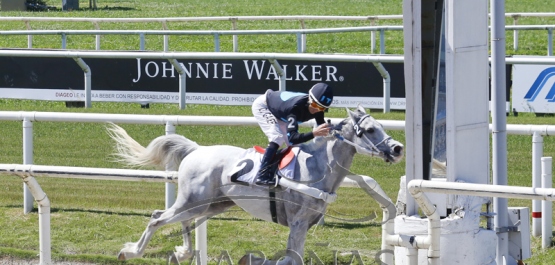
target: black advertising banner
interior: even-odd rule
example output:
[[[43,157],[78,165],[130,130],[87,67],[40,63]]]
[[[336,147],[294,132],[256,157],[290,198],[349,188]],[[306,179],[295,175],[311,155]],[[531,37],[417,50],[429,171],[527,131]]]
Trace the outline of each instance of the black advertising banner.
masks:
[[[182,59],[178,61],[186,71],[186,103],[201,104],[250,105],[258,95],[262,94],[268,89],[279,90],[279,76],[270,62],[266,60],[190,60]],[[179,74],[172,64],[166,60],[86,58],[85,63],[91,68],[92,101],[179,103]],[[84,100],[84,73],[73,59],[64,58],[0,57],[0,97],[8,98],[69,101]],[[336,97],[332,106],[354,107],[360,102],[364,107],[381,109],[383,100],[383,78],[372,63],[335,62],[280,60],[279,62],[286,74],[286,87],[287,91],[306,92],[314,83],[325,82],[333,86]],[[391,77],[391,109],[404,109],[404,85],[403,64],[384,64]]]

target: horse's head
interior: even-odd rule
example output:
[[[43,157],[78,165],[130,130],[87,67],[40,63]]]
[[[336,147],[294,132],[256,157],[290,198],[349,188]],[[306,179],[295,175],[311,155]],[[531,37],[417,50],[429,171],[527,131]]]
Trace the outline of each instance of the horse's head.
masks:
[[[358,153],[373,156],[380,156],[387,162],[398,163],[403,157],[403,145],[399,142],[391,138],[385,131],[382,125],[366,112],[364,108],[359,105],[355,111],[347,110],[350,117],[343,122],[345,123],[342,127],[341,135],[346,141],[351,143],[356,149]]]

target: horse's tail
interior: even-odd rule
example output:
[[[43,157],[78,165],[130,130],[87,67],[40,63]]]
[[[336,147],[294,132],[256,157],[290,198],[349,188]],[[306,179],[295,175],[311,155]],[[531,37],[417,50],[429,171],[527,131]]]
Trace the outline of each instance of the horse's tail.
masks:
[[[197,143],[177,134],[167,135],[158,137],[152,141],[146,148],[130,137],[124,129],[112,123],[111,122],[107,128],[109,136],[116,142],[116,151],[115,155],[118,162],[121,162],[129,166],[139,167],[144,166],[154,166],[159,168],[163,168],[167,165],[171,165],[176,168],[171,170],[176,170],[179,166],[184,157],[185,157],[199,147]]]

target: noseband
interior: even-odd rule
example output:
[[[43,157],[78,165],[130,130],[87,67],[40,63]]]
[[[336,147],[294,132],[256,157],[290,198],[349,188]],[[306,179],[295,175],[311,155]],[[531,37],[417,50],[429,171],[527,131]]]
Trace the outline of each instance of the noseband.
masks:
[[[372,156],[383,156],[383,152],[379,151],[378,146],[387,142],[391,137],[389,136],[385,138],[377,144],[372,143],[372,141],[365,135],[364,135],[360,125],[364,119],[365,119],[371,116],[367,114],[361,117],[357,123],[351,118],[351,123],[356,134],[365,144],[369,145],[371,149],[369,149],[353,142],[346,139],[342,136],[340,131],[336,130],[330,131],[331,135],[344,142],[355,147],[357,151],[366,153]]]

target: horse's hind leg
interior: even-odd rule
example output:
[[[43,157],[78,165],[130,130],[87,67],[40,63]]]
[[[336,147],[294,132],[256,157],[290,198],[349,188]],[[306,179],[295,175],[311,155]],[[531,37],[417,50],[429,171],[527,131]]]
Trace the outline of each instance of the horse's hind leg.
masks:
[[[169,257],[169,262],[174,264],[178,264],[183,261],[190,258],[193,254],[191,236],[191,230],[190,226],[191,220],[186,220],[188,221],[182,221],[182,234],[184,243],[183,246],[177,246],[176,245],[175,250]]]
[[[183,246],[176,246],[175,250],[169,258],[169,262],[176,264],[178,264],[190,258],[194,255],[194,251],[192,246],[191,235],[192,229],[190,225],[193,219],[188,219],[190,220],[182,221]],[[195,217],[198,220],[195,222],[195,226],[201,225],[198,221],[201,217],[206,220],[214,216],[223,212],[227,209],[236,204],[231,201],[221,201],[223,202],[215,203],[211,204],[208,210],[202,214],[204,215]]]
[[[118,256],[118,260],[125,260],[142,256],[146,245],[150,240],[152,236],[157,229],[163,225],[158,222],[158,219],[164,214],[168,215],[172,215],[175,213],[175,209],[171,208],[165,211],[161,210],[156,210],[152,212],[151,218],[146,228],[138,242],[135,243],[131,242],[126,243],[119,253]]]

